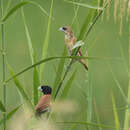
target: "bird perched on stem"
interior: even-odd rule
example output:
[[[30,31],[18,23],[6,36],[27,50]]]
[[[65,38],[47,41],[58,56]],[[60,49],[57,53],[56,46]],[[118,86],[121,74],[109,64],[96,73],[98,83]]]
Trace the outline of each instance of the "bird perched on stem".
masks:
[[[52,88],[48,86],[41,86],[37,89],[40,91],[44,94],[40,99],[38,103],[35,108],[35,112],[36,110],[35,115],[37,116],[41,116],[41,114],[46,112],[50,111],[50,104],[51,96]]]
[[[68,26],[63,26],[65,27],[61,27],[59,30],[63,32],[64,32],[65,36],[65,43],[68,50],[70,56],[72,54],[72,50],[77,40],[76,37],[75,38],[73,31],[72,33],[72,28]],[[88,68],[84,59],[80,59],[79,61],[84,67],[88,72]],[[82,56],[81,49],[80,49],[77,54],[78,56]]]

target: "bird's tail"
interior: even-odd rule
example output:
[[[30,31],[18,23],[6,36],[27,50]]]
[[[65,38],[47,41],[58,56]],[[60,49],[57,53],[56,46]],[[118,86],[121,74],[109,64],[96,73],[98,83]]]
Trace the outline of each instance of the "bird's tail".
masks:
[[[88,72],[88,67],[85,62],[86,61],[82,59],[78,61],[84,66],[84,67]]]
[[[79,61],[84,67],[88,72],[88,67],[84,59],[80,59]],[[81,50],[80,49],[77,55],[79,56],[82,56]]]

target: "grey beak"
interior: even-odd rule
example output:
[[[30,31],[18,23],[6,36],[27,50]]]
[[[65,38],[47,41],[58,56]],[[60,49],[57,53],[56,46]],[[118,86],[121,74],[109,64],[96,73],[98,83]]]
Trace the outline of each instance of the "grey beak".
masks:
[[[37,90],[42,91],[41,87],[41,86],[37,88],[39,89]]]
[[[63,31],[64,32],[63,28],[62,27],[58,29],[60,30],[58,31]]]

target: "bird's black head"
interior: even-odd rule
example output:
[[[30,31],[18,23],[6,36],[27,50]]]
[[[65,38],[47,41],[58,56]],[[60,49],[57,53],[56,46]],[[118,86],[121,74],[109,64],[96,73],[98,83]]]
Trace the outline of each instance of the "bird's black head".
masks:
[[[47,94],[51,94],[52,90],[53,89],[49,86],[45,85],[46,86],[41,86],[37,89],[42,92],[46,95]]]

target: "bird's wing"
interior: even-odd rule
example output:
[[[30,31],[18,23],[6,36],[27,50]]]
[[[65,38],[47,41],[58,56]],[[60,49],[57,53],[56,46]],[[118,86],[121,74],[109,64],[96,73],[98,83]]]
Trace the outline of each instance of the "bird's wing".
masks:
[[[73,37],[72,40],[73,45],[75,45],[75,44],[77,40],[77,38],[75,37]]]
[[[36,106],[35,109],[38,113],[39,112],[46,110],[50,105],[50,95],[44,95],[40,100]]]

